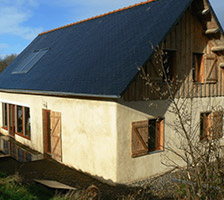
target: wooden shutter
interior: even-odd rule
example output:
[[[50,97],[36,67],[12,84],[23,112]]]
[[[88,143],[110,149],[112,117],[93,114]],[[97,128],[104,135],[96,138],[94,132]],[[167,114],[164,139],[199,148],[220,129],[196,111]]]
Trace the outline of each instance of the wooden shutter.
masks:
[[[201,119],[199,120],[201,120],[200,124],[201,122],[200,133],[200,140],[203,140],[210,139],[211,131],[211,114],[209,113],[201,113]]]
[[[47,137],[46,139],[47,132],[46,134],[47,128],[47,114],[46,110],[42,109],[42,118],[43,132],[43,139],[44,149],[44,153],[48,152],[47,151],[46,148],[47,150],[46,145]]]
[[[132,157],[138,157],[136,156],[146,155],[148,152],[148,120],[144,120],[146,121],[142,121],[134,122],[132,124],[132,132],[131,137],[132,135],[131,142],[131,151]]]
[[[62,152],[61,135],[61,113],[57,112],[55,112],[51,111],[51,125],[50,123],[51,129],[51,152],[52,158],[58,161],[62,161]]]
[[[212,128],[212,139],[217,139],[222,137],[223,135],[223,112],[221,111],[216,111],[213,113]]]
[[[47,110],[43,109],[42,111],[43,133],[43,139],[44,149],[44,153],[52,154],[51,153],[51,144],[50,140],[51,142],[50,129],[50,110]]]
[[[198,73],[197,81],[203,83],[205,82],[205,65],[204,67],[205,63],[204,65],[205,59],[205,55],[200,56],[196,54],[195,56],[194,54],[195,58],[195,62]]]
[[[206,55],[205,64],[206,71],[205,80],[206,83],[212,83],[217,81],[217,57],[214,55]]]
[[[156,122],[156,139],[157,137],[156,144],[156,150],[163,150],[163,146],[164,140],[163,142],[164,134],[164,120],[158,119]]]

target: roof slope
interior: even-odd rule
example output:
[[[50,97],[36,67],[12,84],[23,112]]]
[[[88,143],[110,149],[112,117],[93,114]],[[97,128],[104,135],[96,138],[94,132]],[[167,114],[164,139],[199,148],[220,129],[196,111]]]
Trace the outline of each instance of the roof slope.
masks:
[[[42,92],[46,91],[50,92],[74,94],[79,95],[110,96],[119,97],[138,72],[137,67],[143,65],[153,51],[151,47],[150,42],[155,46],[160,43],[171,28],[177,21],[190,4],[192,0],[158,0],[151,2],[147,2],[134,7],[100,17],[43,34],[41,34],[36,38],[32,42],[15,60],[0,76],[0,89],[37,91]],[[28,73],[20,74],[14,74],[12,73],[24,60],[32,52],[38,49],[44,48],[51,48],[34,66]]]

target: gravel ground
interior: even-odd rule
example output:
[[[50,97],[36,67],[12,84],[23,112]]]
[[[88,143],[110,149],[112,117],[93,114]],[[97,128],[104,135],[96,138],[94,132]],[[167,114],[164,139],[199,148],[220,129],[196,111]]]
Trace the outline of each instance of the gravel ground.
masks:
[[[157,198],[164,199],[174,199],[176,189],[175,184],[176,178],[176,174],[174,173],[167,173],[160,176],[154,177],[150,177],[150,178],[135,182],[134,182],[128,185],[132,187],[138,187],[143,188],[143,192],[149,193],[153,196],[157,196]]]

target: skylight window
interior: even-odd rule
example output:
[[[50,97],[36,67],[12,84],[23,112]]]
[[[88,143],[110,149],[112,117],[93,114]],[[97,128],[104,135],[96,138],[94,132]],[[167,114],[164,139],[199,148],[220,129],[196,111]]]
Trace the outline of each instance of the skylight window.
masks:
[[[11,73],[13,74],[21,74],[29,72],[34,65],[46,54],[49,49],[50,48],[44,48],[46,49],[41,49],[33,51],[28,57],[24,59],[20,65]]]

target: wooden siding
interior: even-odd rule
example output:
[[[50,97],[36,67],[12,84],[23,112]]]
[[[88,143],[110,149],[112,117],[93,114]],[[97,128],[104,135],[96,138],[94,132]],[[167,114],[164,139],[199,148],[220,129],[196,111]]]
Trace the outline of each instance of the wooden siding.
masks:
[[[171,30],[164,40],[161,45],[163,49],[176,51],[176,65],[175,73],[178,80],[178,85],[173,89],[176,97],[181,97],[185,98],[190,97],[215,97],[224,95],[223,76],[223,71],[224,69],[219,66],[224,60],[224,56],[223,51],[219,52],[212,52],[211,48],[218,45],[217,43],[222,43],[223,37],[222,33],[218,33],[218,35],[206,35],[205,33],[206,29],[211,28],[218,27],[212,14],[210,12],[210,17],[205,18],[198,15],[193,9],[189,8],[183,15],[179,21]],[[163,98],[167,98],[167,95],[163,94],[167,91],[167,85],[161,81],[151,81],[151,84],[147,84],[145,80],[142,79],[141,72],[129,86],[125,92],[123,96],[124,100],[129,101],[156,99]],[[193,61],[193,53],[201,53],[205,55],[213,55],[217,57],[217,82],[205,83],[193,82],[193,73],[192,69]],[[155,62],[153,59],[147,63],[146,66],[143,66],[146,72],[150,76],[149,72],[153,62]]]

